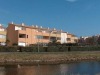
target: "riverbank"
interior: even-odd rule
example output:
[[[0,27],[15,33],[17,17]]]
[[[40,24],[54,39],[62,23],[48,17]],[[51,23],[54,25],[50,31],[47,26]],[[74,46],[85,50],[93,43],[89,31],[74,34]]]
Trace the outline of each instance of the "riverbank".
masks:
[[[74,62],[87,61],[90,60],[88,61],[93,60],[97,61],[95,60],[99,61],[100,59],[100,51],[91,51],[93,52],[87,51],[79,51],[81,52],[77,51],[75,52],[51,52],[45,53],[47,52],[43,53],[42,52],[40,53],[34,53],[30,52],[32,53],[28,52],[29,53],[21,52],[10,52],[0,53],[0,63],[1,65],[6,64],[60,64]]]

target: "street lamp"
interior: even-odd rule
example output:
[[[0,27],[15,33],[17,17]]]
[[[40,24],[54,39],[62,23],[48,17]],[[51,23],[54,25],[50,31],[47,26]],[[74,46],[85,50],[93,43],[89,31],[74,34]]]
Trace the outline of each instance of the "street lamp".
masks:
[[[38,53],[39,51],[39,36],[37,36],[38,40]]]
[[[38,43],[38,53],[39,51],[39,39],[41,39],[43,38],[39,35],[37,35]],[[39,30],[39,26],[38,28],[38,32],[41,31],[42,33],[42,30]],[[41,26],[41,28],[42,28],[42,27]],[[43,33],[42,34],[43,36]]]
[[[37,43],[38,53],[39,51],[39,35],[37,35],[39,31],[39,28],[36,24],[37,31],[36,29],[36,33]]]
[[[39,41],[40,37],[41,36],[37,35],[38,43],[37,41],[38,47],[38,53],[39,51]],[[38,31],[36,32],[39,32],[39,28],[38,26]]]
[[[51,33],[53,33],[53,31],[50,31],[49,36],[49,43],[50,41]]]

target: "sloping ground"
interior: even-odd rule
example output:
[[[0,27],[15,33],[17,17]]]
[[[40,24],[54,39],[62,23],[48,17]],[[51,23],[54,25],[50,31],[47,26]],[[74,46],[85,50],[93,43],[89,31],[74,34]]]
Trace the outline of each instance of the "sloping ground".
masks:
[[[47,52],[43,53],[42,52],[40,53],[34,53],[30,52],[32,53],[26,52],[28,53],[22,52],[12,52],[4,53],[0,53],[0,61],[1,65],[4,64],[58,64],[63,63],[76,62],[81,61],[96,60],[100,60],[100,51],[91,51],[93,52],[85,51],[81,52],[80,50],[80,52],[76,51],[77,52],[53,52],[45,53]]]

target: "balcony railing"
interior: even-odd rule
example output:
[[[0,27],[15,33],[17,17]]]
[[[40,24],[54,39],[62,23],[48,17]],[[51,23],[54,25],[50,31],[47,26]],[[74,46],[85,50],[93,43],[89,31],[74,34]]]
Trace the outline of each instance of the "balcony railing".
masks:
[[[26,38],[18,38],[18,41],[22,42],[26,42]]]
[[[26,34],[26,31],[22,30],[18,30],[18,33],[21,33]]]

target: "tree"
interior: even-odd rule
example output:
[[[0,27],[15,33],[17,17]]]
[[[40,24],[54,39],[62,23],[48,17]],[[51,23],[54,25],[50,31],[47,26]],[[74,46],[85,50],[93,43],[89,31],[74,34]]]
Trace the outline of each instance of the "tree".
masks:
[[[100,44],[100,35],[97,40],[97,43]]]
[[[6,42],[7,47],[10,41],[8,38],[6,41]]]

